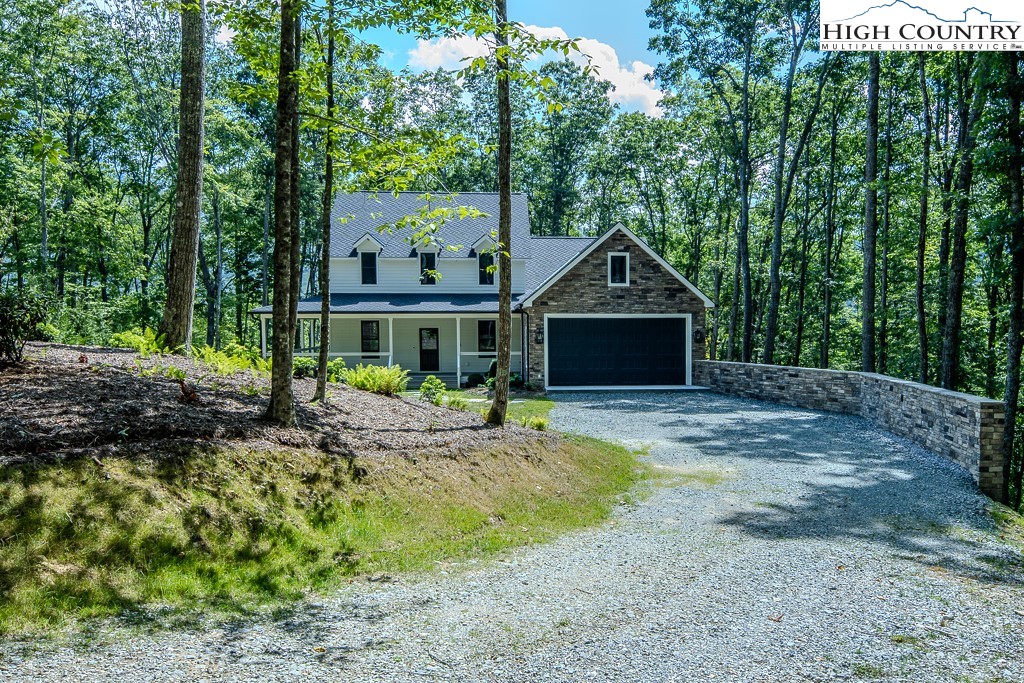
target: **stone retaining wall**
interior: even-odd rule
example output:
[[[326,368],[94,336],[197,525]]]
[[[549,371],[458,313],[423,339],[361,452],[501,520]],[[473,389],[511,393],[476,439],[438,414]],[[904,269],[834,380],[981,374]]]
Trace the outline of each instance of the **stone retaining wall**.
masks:
[[[721,393],[810,409],[860,415],[886,430],[906,438],[965,467],[972,475],[983,492],[998,501],[1002,497],[1002,437],[1005,409],[1003,402],[870,373],[736,363],[719,361],[695,361],[693,367],[693,383]]]

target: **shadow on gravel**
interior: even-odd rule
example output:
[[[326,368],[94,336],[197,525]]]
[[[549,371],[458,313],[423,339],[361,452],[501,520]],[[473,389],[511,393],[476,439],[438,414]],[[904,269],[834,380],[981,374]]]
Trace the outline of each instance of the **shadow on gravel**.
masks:
[[[558,401],[605,411],[631,412],[663,433],[659,441],[695,450],[703,457],[758,462],[757,473],[763,476],[756,491],[745,495],[754,507],[722,517],[718,522],[736,528],[754,538],[786,540],[810,539],[851,540],[886,547],[889,553],[939,571],[946,571],[983,582],[1024,586],[1024,564],[1020,552],[996,539],[986,500],[978,491],[965,470],[906,441],[878,429],[860,417],[810,411],[703,392],[607,395],[567,394]]]

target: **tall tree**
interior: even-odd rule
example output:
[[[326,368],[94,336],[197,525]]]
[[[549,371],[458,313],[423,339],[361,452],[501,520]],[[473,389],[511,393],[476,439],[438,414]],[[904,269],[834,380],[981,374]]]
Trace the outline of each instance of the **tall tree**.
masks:
[[[511,234],[512,217],[511,196],[512,123],[509,85],[510,71],[507,7],[507,0],[495,0],[495,59],[497,66],[498,142],[497,166],[499,201],[498,260],[499,290],[497,364],[493,401],[486,418],[488,423],[500,426],[504,425],[508,406],[511,347],[511,305],[512,283]]]
[[[293,224],[293,154],[294,136],[298,105],[296,26],[298,22],[299,0],[282,0],[275,141],[275,163],[273,276],[272,355],[271,395],[266,415],[268,420],[281,426],[293,426],[296,422],[292,381],[293,345],[292,299],[300,294],[293,290],[293,241],[298,241],[298,225]]]
[[[322,209],[322,226],[320,276],[321,309],[320,314],[320,343],[318,363],[317,383],[314,395],[314,401],[326,402],[327,368],[330,344],[330,302],[331,298],[330,281],[331,217],[334,191],[333,168],[333,133],[332,126],[328,125],[325,131],[325,152],[324,183]],[[326,71],[326,114],[328,119],[335,117],[334,85],[335,33],[334,20],[334,0],[327,0],[328,12],[327,32]]]
[[[960,380],[960,355],[964,286],[967,262],[967,240],[971,195],[973,187],[977,136],[976,126],[983,112],[988,88],[977,85],[975,60],[973,53],[956,53],[956,102],[959,127],[957,140],[958,172],[955,188],[953,227],[950,243],[950,258],[949,279],[946,304],[946,322],[942,347],[941,386],[948,389],[958,389]]]
[[[179,136],[178,141],[178,170],[172,243],[168,270],[167,297],[160,327],[166,345],[174,348],[191,346],[197,260],[199,245],[199,222],[202,203],[203,133],[204,109],[204,78],[206,19],[205,0],[181,3],[181,87]]]
[[[1024,462],[1014,467],[1014,441],[1020,394],[1021,357],[1024,346],[1024,142],[1021,131],[1021,101],[1024,96],[1024,85],[1020,72],[1021,52],[1004,53],[1007,74],[1006,89],[1009,108],[1006,126],[1007,139],[1009,144],[1008,171],[1011,264],[1005,393],[1006,408],[1003,438],[1003,500],[1018,510],[1021,503]]]
[[[878,222],[877,207],[877,156],[879,120],[880,57],[878,52],[871,52],[869,58],[869,77],[867,93],[867,134],[865,168],[865,213],[863,247],[864,252],[861,345],[862,369],[866,372],[875,372],[876,260],[876,246]]]
[[[929,207],[932,121],[926,72],[926,54],[921,51],[918,55],[919,80],[922,98],[922,174],[916,258],[915,298],[919,353],[919,370],[918,377],[920,382],[927,383],[929,378],[928,334],[925,292],[926,267],[925,263],[927,246]]]

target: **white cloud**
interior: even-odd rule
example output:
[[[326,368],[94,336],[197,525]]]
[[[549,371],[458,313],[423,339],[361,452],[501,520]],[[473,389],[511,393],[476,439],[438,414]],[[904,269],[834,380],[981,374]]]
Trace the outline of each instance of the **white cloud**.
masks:
[[[613,46],[594,39],[582,38],[578,40],[579,49],[591,58],[591,62],[597,70],[597,77],[611,83],[615,89],[609,93],[610,100],[627,108],[642,111],[652,116],[662,116],[658,103],[662,96],[655,84],[644,78],[653,72],[653,67],[639,60],[622,65]],[[409,52],[409,65],[415,68],[426,69],[446,68],[450,69],[464,66],[463,60],[486,55],[488,50],[486,44],[481,40],[469,37],[446,38],[418,41],[417,46]],[[532,25],[525,27],[540,38],[565,40],[570,37],[561,27],[541,27]],[[581,66],[586,63],[585,57],[574,53],[570,58]]]

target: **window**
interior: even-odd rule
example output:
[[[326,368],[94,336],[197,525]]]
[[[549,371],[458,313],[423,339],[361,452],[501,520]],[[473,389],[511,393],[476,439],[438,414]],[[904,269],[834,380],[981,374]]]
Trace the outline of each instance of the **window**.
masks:
[[[487,252],[482,252],[478,254],[479,285],[494,285],[494,272],[492,268],[494,261],[494,257],[493,253]]]
[[[478,352],[492,352],[496,351],[496,320],[478,320]]]
[[[629,286],[629,257],[628,253],[623,252],[619,253],[608,253],[608,286]]]
[[[366,353],[380,353],[380,332],[379,321],[373,320],[365,320],[361,322],[361,352]]]
[[[295,351],[302,353],[311,353],[319,351],[320,333],[320,323],[319,319],[305,318],[300,318],[297,322],[295,341]]]
[[[420,284],[427,285],[436,285],[436,279],[435,277],[437,253],[420,253],[420,270],[421,268]]]
[[[361,264],[361,283],[364,285],[377,285],[377,252],[363,252],[360,254]]]

